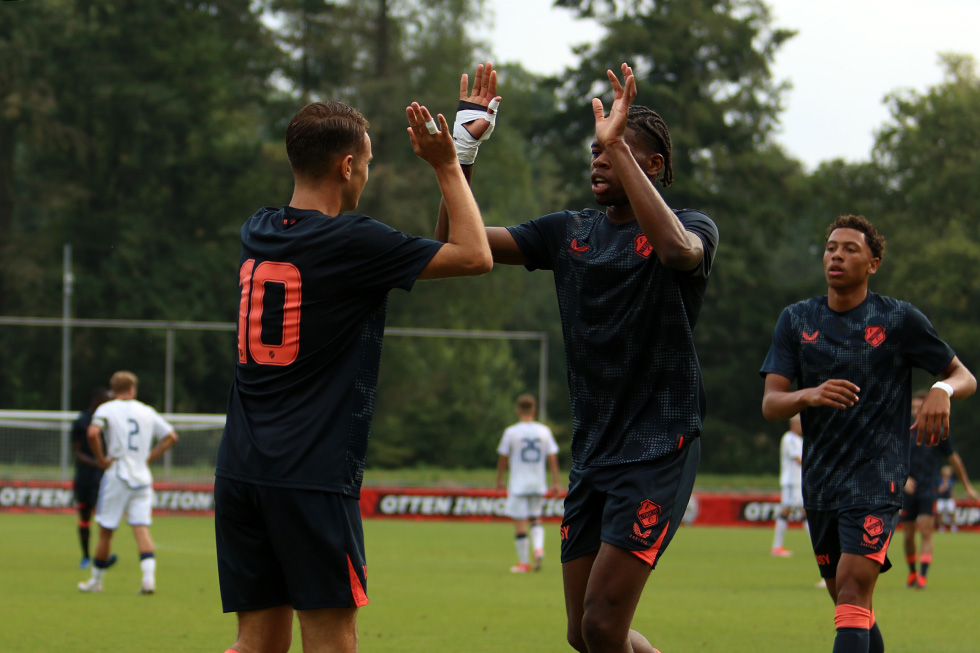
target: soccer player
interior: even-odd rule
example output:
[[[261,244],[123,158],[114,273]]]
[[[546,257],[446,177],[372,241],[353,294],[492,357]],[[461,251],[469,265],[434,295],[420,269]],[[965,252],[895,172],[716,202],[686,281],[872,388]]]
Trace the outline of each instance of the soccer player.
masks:
[[[971,484],[962,460],[955,448],[951,437],[947,437],[934,447],[912,443],[910,458],[910,472],[905,487],[901,517],[905,557],[909,570],[906,586],[910,588],[926,589],[927,577],[934,553],[933,536],[935,524],[934,507],[937,502],[939,486],[941,481],[940,471],[945,459],[960,478],[968,495],[975,501],[980,501],[980,496]],[[928,392],[918,391],[912,397],[912,420],[916,417]],[[919,569],[916,569],[917,555],[915,537],[916,531],[920,533],[921,547],[918,557]]]
[[[780,444],[780,475],[781,497],[780,511],[776,519],[771,554],[777,557],[789,557],[793,554],[783,546],[789,518],[793,510],[801,510],[803,506],[802,487],[802,462],[803,446],[801,421],[798,414],[791,417],[789,421],[789,429],[783,434]],[[808,532],[807,524],[804,512],[803,527]]]
[[[533,546],[533,570],[540,570],[544,553],[545,533],[542,518],[544,496],[548,490],[545,465],[550,469],[552,478],[551,493],[556,497],[560,492],[560,485],[557,444],[550,429],[536,420],[536,400],[532,395],[524,394],[516,399],[516,411],[519,421],[506,429],[498,446],[497,489],[504,489],[505,477],[509,473],[507,480],[507,514],[514,520],[515,532],[515,545],[518,556],[518,564],[510,569],[515,573],[526,573],[532,569],[530,554]]]
[[[130,371],[118,371],[111,376],[110,386],[114,399],[98,406],[88,428],[88,441],[99,467],[106,471],[102,479],[96,516],[100,529],[90,580],[78,584],[79,591],[88,592],[102,592],[102,580],[110,564],[111,544],[114,533],[125,514],[136,539],[142,574],[139,594],[153,594],[155,590],[155,575],[156,565],[154,544],[150,534],[153,495],[152,478],[149,464],[161,456],[177,442],[177,433],[154,409],[136,399],[138,378]],[[102,441],[104,435],[107,453],[103,451]]]
[[[953,476],[953,468],[949,465],[942,465],[940,472],[941,478],[939,486],[937,490],[936,510],[937,518],[937,526],[940,532],[944,532],[947,528],[952,532],[956,532],[958,529],[955,522],[956,502],[954,496],[955,480]]]
[[[645,585],[680,524],[691,495],[700,454],[700,434],[706,401],[693,336],[718,241],[717,227],[706,215],[692,209],[673,211],[661,197],[656,184],[669,185],[673,179],[670,135],[662,118],[650,108],[632,105],[637,93],[633,70],[624,62],[622,83],[613,71],[606,71],[615,96],[607,117],[600,99],[592,99],[596,135],[591,145],[590,181],[594,200],[606,210],[585,209],[556,212],[514,227],[487,229],[495,262],[553,271],[563,331],[573,418],[572,465],[561,535],[568,642],[579,651],[656,651],[648,640],[629,626]],[[493,108],[495,76],[489,65],[476,68],[481,91],[466,95],[465,75],[460,90],[460,101]],[[469,120],[465,112],[461,121],[474,139],[481,139],[490,119]],[[436,237],[444,239],[453,233],[440,215]]]
[[[879,652],[885,649],[872,609],[872,595],[879,573],[892,566],[885,553],[897,523],[908,467],[912,367],[919,367],[944,378],[931,389],[911,429],[917,441],[934,444],[949,432],[950,399],[962,399],[974,393],[977,381],[948,345],[939,338],[927,318],[911,304],[870,292],[867,284],[881,262],[886,242],[872,223],[862,216],[842,215],[828,228],[823,258],[828,294],[802,301],[783,309],[775,329],[772,344],[760,372],[766,380],[761,412],[768,420],[782,420],[800,412],[804,431],[803,492],[816,561],[835,605],[835,653]]]
[[[218,452],[215,492],[218,567],[223,610],[239,613],[235,651],[286,651],[290,648],[294,609],[300,620],[304,652],[357,650],[356,610],[367,603],[364,543],[358,503],[379,368],[388,290],[410,290],[416,280],[484,274],[493,267],[480,213],[457,160],[451,134],[442,115],[435,121],[426,108],[414,103],[406,109],[413,151],[431,166],[447,203],[455,238],[446,244],[403,234],[367,216],[352,214],[367,182],[372,152],[367,120],[355,109],[339,102],[317,102],[300,109],[286,129],[286,150],[294,177],[294,193],[285,208],[261,208],[242,225],[237,363],[229,397],[226,428]]]
[[[94,412],[98,406],[112,398],[108,388],[98,387],[93,390],[89,407],[80,413],[72,425],[71,438],[73,455],[75,462],[75,472],[73,482],[73,490],[78,516],[78,535],[82,551],[82,557],[78,568],[87,569],[90,565],[90,539],[91,517],[97,505],[99,486],[103,473],[88,443],[87,433]],[[111,566],[115,556],[110,556],[109,562]]]

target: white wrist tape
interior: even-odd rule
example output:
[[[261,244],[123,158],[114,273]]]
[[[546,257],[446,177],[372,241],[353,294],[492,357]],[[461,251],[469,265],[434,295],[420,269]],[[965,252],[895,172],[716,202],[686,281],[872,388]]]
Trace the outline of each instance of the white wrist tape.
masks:
[[[932,388],[938,388],[943,390],[947,393],[950,398],[952,398],[954,394],[954,390],[951,385],[943,381],[938,381],[932,385]]]
[[[475,161],[480,143],[488,139],[493,131],[495,124],[496,114],[485,111],[469,109],[462,109],[457,112],[454,127],[453,135],[459,160],[462,165],[472,165]],[[479,139],[474,138],[464,125],[479,119],[483,119],[489,122],[489,126]],[[500,103],[492,99],[488,110],[495,110]]]

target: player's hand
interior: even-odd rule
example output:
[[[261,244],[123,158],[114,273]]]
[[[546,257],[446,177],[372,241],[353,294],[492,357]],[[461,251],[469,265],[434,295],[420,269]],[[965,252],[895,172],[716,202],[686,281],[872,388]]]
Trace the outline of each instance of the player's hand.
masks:
[[[105,457],[98,461],[97,462],[97,466],[104,471],[108,469],[114,461],[114,458],[109,457]]]
[[[841,379],[830,379],[816,387],[810,388],[804,397],[808,407],[826,406],[842,410],[853,406],[858,402],[860,389],[857,385],[849,381]]]
[[[624,141],[629,107],[635,99],[637,94],[635,79],[632,68],[624,62],[621,67],[624,78],[622,84],[613,71],[607,69],[607,75],[612,85],[614,97],[608,116],[605,115],[604,109],[601,99],[593,97],[592,104],[595,120],[595,128],[596,140],[604,149],[616,141]]]
[[[917,484],[914,478],[908,477],[906,482],[904,486],[904,493],[911,495],[915,493],[916,486]]]
[[[938,445],[940,441],[947,438],[949,431],[950,398],[944,390],[937,388],[932,388],[926,396],[910,429],[916,436],[916,443],[931,446]]]
[[[426,107],[414,102],[405,109],[409,124],[408,131],[411,140],[414,153],[435,168],[448,164],[456,165],[456,151],[449,128],[444,116],[440,113],[435,120]]]
[[[496,113],[496,108],[502,98],[497,95],[497,75],[490,61],[483,64],[478,64],[475,71],[472,90],[470,90],[468,74],[462,73],[459,90],[460,110],[465,108],[476,109],[476,107],[469,107],[463,104],[478,105],[486,108],[487,117],[475,117],[469,120],[458,121],[474,139],[480,140],[492,125],[492,118]]]
[[[980,502],[980,494],[971,486],[965,488],[968,495],[972,500],[976,502]]]

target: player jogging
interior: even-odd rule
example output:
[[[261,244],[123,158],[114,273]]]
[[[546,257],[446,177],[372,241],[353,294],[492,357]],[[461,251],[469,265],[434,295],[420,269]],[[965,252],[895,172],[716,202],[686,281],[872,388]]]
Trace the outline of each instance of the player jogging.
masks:
[[[149,465],[177,443],[177,433],[153,408],[136,400],[138,378],[129,371],[118,371],[111,376],[110,386],[114,399],[102,404],[96,409],[88,429],[88,441],[98,463],[105,472],[102,478],[95,519],[100,528],[90,580],[78,584],[79,591],[88,592],[102,592],[102,583],[106,570],[112,563],[110,559],[112,538],[124,515],[132,528],[137,544],[142,574],[139,594],[153,594],[156,588],[155,579],[156,562],[154,545],[149,529],[152,522],[153,480]],[[103,435],[106,442],[106,452],[102,446]]]
[[[518,556],[518,564],[511,568],[511,572],[522,573],[540,570],[544,554],[545,529],[542,520],[544,497],[548,490],[546,474],[546,465],[550,470],[552,477],[551,493],[556,497],[560,491],[558,456],[558,446],[550,429],[542,423],[535,421],[536,401],[532,395],[524,394],[517,398],[516,412],[520,420],[506,429],[498,446],[497,489],[503,489],[505,475],[507,475],[507,515],[515,521],[515,546]],[[530,561],[533,548],[533,567]]]
[[[631,106],[637,94],[633,70],[624,62],[622,83],[612,71],[606,71],[615,96],[607,117],[600,99],[592,99],[596,134],[591,146],[590,180],[595,201],[606,209],[555,212],[512,228],[487,228],[495,262],[553,271],[563,331],[573,418],[572,465],[561,532],[563,573],[568,641],[578,651],[656,651],[647,639],[629,627],[644,586],[680,524],[691,495],[700,454],[700,439],[705,399],[693,335],[718,241],[717,227],[706,215],[691,209],[672,211],[655,187],[660,176],[665,187],[672,182],[670,135],[662,118],[648,107]],[[460,101],[490,108],[495,97],[495,74],[488,65],[476,68],[481,92],[465,95],[466,82],[461,84]],[[481,138],[489,120],[475,120],[463,111],[456,118],[474,139]],[[440,218],[436,236],[443,240],[452,233]]]
[[[367,603],[366,562],[358,502],[379,368],[387,298],[391,289],[411,290],[416,280],[482,274],[493,267],[480,213],[459,166],[447,123],[416,103],[406,109],[413,151],[432,167],[450,212],[456,237],[446,244],[403,234],[366,216],[353,214],[366,183],[372,154],[367,119],[352,107],[338,102],[317,102],[300,109],[286,129],[286,149],[294,177],[294,192],[287,207],[260,209],[242,225],[239,282],[238,360],[229,397],[227,423],[218,453],[215,490],[218,567],[223,611],[239,613],[235,651],[284,651],[290,648],[294,610],[299,616],[304,651],[357,651],[356,610]]]
[[[761,411],[768,420],[784,420],[800,412],[804,436],[803,479],[804,499],[816,561],[835,605],[835,653],[880,653],[885,647],[873,613],[872,597],[877,576],[892,565],[885,554],[897,524],[908,467],[912,367],[918,367],[945,379],[933,385],[912,427],[916,440],[934,444],[949,432],[950,398],[962,399],[974,393],[977,381],[935,331],[926,317],[911,304],[868,291],[868,280],[879,268],[885,244],[874,225],[862,216],[845,215],[832,222],[827,232],[823,259],[828,295],[803,300],[784,309],[777,323],[770,349],[760,372],[766,379]]]

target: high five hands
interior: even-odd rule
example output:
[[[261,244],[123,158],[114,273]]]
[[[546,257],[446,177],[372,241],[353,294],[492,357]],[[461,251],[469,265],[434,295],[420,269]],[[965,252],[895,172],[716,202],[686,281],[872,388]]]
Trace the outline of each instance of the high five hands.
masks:
[[[599,145],[606,149],[612,142],[624,140],[629,108],[637,94],[635,78],[632,69],[626,62],[621,65],[623,77],[622,84],[613,70],[607,70],[607,75],[612,85],[614,96],[608,117],[605,113],[601,99],[593,97],[592,106],[595,118],[595,127],[596,139]]]

